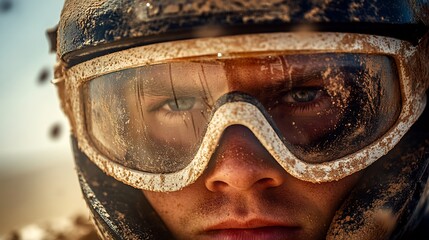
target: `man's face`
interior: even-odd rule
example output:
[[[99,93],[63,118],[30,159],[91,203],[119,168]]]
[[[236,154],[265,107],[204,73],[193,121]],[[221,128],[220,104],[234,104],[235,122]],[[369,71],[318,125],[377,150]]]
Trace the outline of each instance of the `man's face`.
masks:
[[[247,127],[234,125],[227,128],[223,134],[216,151],[212,157],[208,167],[195,183],[179,191],[167,193],[144,191],[146,197],[176,238],[183,239],[324,239],[335,212],[358,180],[360,174],[355,174],[336,182],[316,184],[300,180],[288,174],[271,156]],[[229,64],[225,60],[225,67],[220,70],[207,64],[203,75],[208,79],[206,84],[213,92],[209,95],[216,99],[225,92],[238,90],[254,96],[265,105],[276,122],[280,126],[280,130],[290,144],[303,145],[316,140],[326,134],[322,129],[332,130],[339,122],[344,112],[341,107],[331,103],[335,100],[326,94],[305,103],[307,107],[298,110],[298,105],[278,104],[271,108],[269,102],[272,97],[264,97],[259,95],[270,96],[270,90],[263,90],[271,83],[285,82],[284,65],[278,71],[278,59],[263,59],[245,59]],[[166,128],[171,121],[167,122],[153,114],[145,114],[146,121],[152,124],[160,122],[162,126],[147,128],[156,130],[151,134],[153,140],[171,136],[164,131],[168,131],[178,136],[191,136],[192,134],[178,133],[180,128],[176,125],[170,129]],[[305,73],[302,62],[309,59],[297,59],[289,57],[287,72],[294,76],[322,75]],[[307,77],[305,83],[298,83],[296,79],[304,78],[295,77],[291,84],[299,85],[303,91],[326,85],[322,78]],[[181,67],[188,73],[197,73],[202,67],[198,64],[189,64]],[[189,79],[195,79],[193,87],[198,86],[198,78],[191,75],[172,72],[173,77],[185,76]],[[182,89],[190,90],[191,86],[178,84],[190,81],[176,81],[175,90]],[[314,63],[309,72],[317,72],[324,68]],[[316,162],[318,157],[307,155],[305,161]],[[208,118],[198,118],[199,112],[195,111],[194,123],[199,119],[203,122]],[[190,131],[188,127],[199,124],[183,124],[183,129]],[[148,104],[153,99],[146,93],[145,100]],[[263,71],[251,71],[261,67]],[[343,101],[348,101],[348,97],[343,97]],[[175,137],[175,141],[185,141]],[[165,73],[169,71],[157,71]]]
[[[248,129],[240,126],[232,126],[227,129],[222,138],[217,151],[203,175],[193,184],[175,192],[163,193],[144,191],[144,194],[175,237],[179,239],[324,239],[335,212],[359,178],[360,172],[335,182],[316,184],[299,180],[291,176],[279,166]]]

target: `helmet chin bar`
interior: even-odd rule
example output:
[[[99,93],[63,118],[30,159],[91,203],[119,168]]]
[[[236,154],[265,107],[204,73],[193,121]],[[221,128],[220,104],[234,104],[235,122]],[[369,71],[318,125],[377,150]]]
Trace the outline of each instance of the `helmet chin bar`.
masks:
[[[429,110],[426,110],[421,117],[395,148],[378,161],[366,169],[366,177],[362,179],[344,202],[337,212],[328,231],[327,239],[370,239],[383,233],[386,238],[395,239],[416,239],[415,235],[410,234],[422,220],[426,208],[428,192],[429,160],[429,127],[427,123],[429,119]],[[157,214],[150,205],[140,190],[133,188],[118,181],[104,173],[88,159],[86,155],[78,149],[76,139],[72,137],[77,172],[84,197],[90,209],[100,235],[108,239],[126,239],[132,237],[143,239],[169,239],[173,238]],[[420,229],[421,234],[427,229]]]

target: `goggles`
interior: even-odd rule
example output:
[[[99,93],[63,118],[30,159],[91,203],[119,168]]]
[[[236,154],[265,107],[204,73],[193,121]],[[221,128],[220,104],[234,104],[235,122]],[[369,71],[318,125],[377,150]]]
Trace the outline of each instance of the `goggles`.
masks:
[[[71,101],[76,134],[80,148],[100,169],[120,181],[136,188],[154,191],[176,191],[194,182],[203,172],[215,151],[225,129],[235,125],[246,126],[271,155],[288,173],[301,180],[317,183],[338,180],[365,168],[392,149],[420,115],[427,103],[418,81],[409,79],[410,62],[415,50],[409,43],[386,37],[352,34],[328,33],[270,33],[177,41],[138,47],[99,57],[72,67],[65,72],[66,85]]]

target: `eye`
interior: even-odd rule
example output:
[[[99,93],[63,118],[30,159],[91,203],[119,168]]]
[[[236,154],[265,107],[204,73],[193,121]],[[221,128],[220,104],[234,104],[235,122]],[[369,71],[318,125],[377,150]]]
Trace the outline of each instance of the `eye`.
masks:
[[[297,89],[294,89],[287,92],[286,93],[283,97],[283,101],[287,103],[305,103],[313,101],[318,99],[322,94],[323,93],[321,89],[315,88],[301,88]]]
[[[165,103],[166,104],[162,107],[166,110],[171,111],[186,111],[191,110],[194,106],[196,101],[195,98],[191,97],[182,97],[180,98],[167,100]]]

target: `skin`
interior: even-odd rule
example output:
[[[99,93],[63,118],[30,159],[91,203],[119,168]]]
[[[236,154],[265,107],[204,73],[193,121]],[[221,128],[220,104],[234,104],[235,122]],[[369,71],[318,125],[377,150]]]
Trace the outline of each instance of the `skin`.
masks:
[[[361,173],[356,173],[339,181],[319,184],[315,184],[296,179],[283,170],[261,145],[247,128],[239,126],[232,126],[225,131],[217,151],[203,175],[194,183],[179,191],[166,193],[144,191],[144,194],[175,237],[179,239],[252,239],[255,235],[255,239],[324,239],[335,212],[358,180]]]

